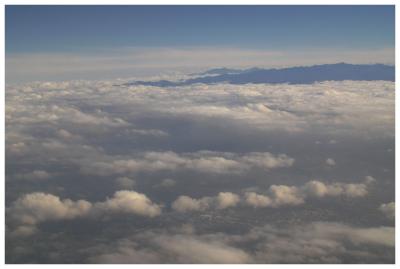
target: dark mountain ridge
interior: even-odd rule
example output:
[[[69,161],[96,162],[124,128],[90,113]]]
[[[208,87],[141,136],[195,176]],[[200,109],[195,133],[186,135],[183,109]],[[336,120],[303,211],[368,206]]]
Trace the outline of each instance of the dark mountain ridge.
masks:
[[[256,84],[267,83],[277,84],[277,83],[300,84],[311,84],[315,82],[326,81],[360,80],[369,81],[376,80],[395,81],[395,66],[381,64],[359,65],[343,63],[336,64],[328,64],[309,66],[304,66],[275,69],[277,68],[269,69],[254,68],[241,70],[222,68],[212,69],[202,73],[198,74],[203,76],[180,81],[170,81],[166,80],[152,81],[136,81],[124,85],[141,85],[165,87],[174,86],[181,86],[199,83],[208,84],[214,84],[223,82],[233,84],[243,84],[252,83]]]

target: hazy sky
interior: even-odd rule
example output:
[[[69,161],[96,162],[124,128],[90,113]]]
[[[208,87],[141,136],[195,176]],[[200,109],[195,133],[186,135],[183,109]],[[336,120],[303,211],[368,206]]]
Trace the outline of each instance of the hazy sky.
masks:
[[[209,6],[6,6],[6,41],[7,83],[37,80],[92,79],[141,76],[158,74],[166,69],[183,72],[197,71],[212,67],[226,66],[237,67],[263,66],[268,67],[340,62],[361,63],[383,63],[394,64],[394,6]]]

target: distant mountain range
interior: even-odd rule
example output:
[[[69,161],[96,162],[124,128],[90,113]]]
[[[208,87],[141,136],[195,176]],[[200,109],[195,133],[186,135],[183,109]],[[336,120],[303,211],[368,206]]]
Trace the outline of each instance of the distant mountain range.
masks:
[[[157,81],[137,81],[125,84],[123,85],[141,85],[165,87],[174,86],[183,86],[197,83],[212,84],[223,82],[233,84],[239,84],[256,83],[254,84],[267,83],[310,84],[315,82],[326,81],[361,80],[371,81],[376,80],[395,81],[395,67],[382,64],[362,65],[358,65],[343,63],[330,64],[294,67],[278,69],[269,69],[253,68],[244,70],[223,68],[211,69],[205,72],[197,74],[200,77],[178,81],[161,80]]]

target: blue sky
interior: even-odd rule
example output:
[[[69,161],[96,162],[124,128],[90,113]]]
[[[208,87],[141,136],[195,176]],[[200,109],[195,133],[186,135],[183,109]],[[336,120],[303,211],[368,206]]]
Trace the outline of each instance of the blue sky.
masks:
[[[239,67],[257,66],[270,67],[337,62],[372,63],[376,62],[394,64],[394,6],[6,6],[6,75],[10,81],[25,79],[56,79],[114,77],[133,75],[152,74],[167,70],[190,71],[220,66]],[[76,72],[77,76],[73,74],[66,76],[70,72]],[[99,68],[105,72],[99,72]]]
[[[167,46],[232,46],[258,48],[280,48],[319,47],[324,46],[346,48],[373,48],[394,46],[394,7],[390,6],[235,6],[104,6],[8,6],[6,12],[6,38],[7,52],[56,51],[73,51],[101,47],[146,46],[158,47]]]

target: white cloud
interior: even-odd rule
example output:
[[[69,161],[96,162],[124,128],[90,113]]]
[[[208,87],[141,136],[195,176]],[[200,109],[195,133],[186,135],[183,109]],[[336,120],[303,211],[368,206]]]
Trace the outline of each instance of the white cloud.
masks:
[[[32,235],[36,233],[37,231],[37,230],[36,226],[32,225],[23,225],[19,226],[9,234],[13,237],[27,237]]]
[[[112,198],[107,199],[105,202],[98,202],[94,204],[93,209],[94,213],[106,214],[109,213],[117,213],[134,214],[141,215],[149,217],[153,217],[157,216],[161,214],[161,208],[159,205],[155,204],[144,194],[133,191],[117,191]]]
[[[230,192],[220,192],[217,196],[216,198],[217,202],[217,208],[219,209],[223,209],[236,206],[239,202],[240,201],[240,197],[237,195]]]
[[[256,192],[246,192],[244,196],[245,198],[245,203],[252,206],[256,208],[259,207],[267,207],[272,205],[272,201],[271,198],[265,195],[254,193]]]
[[[204,211],[210,209],[225,209],[230,207],[234,207],[238,205],[240,201],[239,195],[229,192],[220,192],[217,196],[211,197],[203,197],[199,199],[192,198],[184,195],[179,197],[172,203],[171,208],[179,212],[200,211]]]
[[[39,180],[46,180],[50,178],[51,176],[51,174],[46,171],[42,170],[35,170],[33,171],[28,173],[18,174],[15,175],[14,178],[19,179],[36,181]]]
[[[336,164],[335,160],[331,158],[327,158],[329,159],[326,159],[326,164],[330,166],[335,166]]]
[[[223,210],[211,214],[236,214],[235,207],[294,207],[315,199],[351,199],[365,196],[371,191],[368,185],[377,181],[368,176],[363,182],[325,182],[314,180],[302,185],[276,185],[264,190],[258,184],[251,192],[229,193],[211,184],[223,184],[225,180],[232,180],[235,189],[257,182],[264,186],[261,176],[272,180],[289,179],[291,174],[304,169],[304,173],[310,172],[309,160],[314,161],[308,153],[302,152],[287,148],[283,140],[287,134],[324,142],[317,149],[334,148],[337,162],[348,162],[341,158],[338,149],[346,147],[355,137],[366,143],[375,139],[394,138],[394,103],[395,83],[384,81],[358,81],[326,82],[309,85],[231,85],[227,84],[209,85],[195,85],[165,88],[141,86],[113,86],[127,81],[116,81],[83,81],[32,83],[6,87],[6,162],[17,165],[6,171],[13,177],[45,179],[62,172],[57,181],[42,182],[34,187],[48,192],[73,184],[96,182],[94,176],[104,176],[123,189],[132,190],[133,178],[142,180],[152,179],[141,186],[158,185],[171,189],[152,189],[157,193],[166,192],[166,196],[183,194],[178,189],[190,190],[191,174],[196,174],[193,178],[207,177],[221,179],[219,183],[208,181],[207,191],[214,189],[215,193],[204,198],[199,187],[195,197],[179,197],[172,205],[172,209],[182,212],[197,211],[193,216],[208,210]],[[345,227],[289,229],[284,239],[285,228],[270,233],[268,246],[277,246],[264,252],[262,246],[252,241],[250,245],[260,251],[257,257],[233,243],[234,238],[216,235],[201,236],[194,234],[189,238],[191,253],[184,253],[184,249],[169,250],[154,241],[148,243],[155,251],[142,242],[116,246],[110,253],[115,255],[103,256],[104,261],[169,261],[173,260],[201,262],[208,259],[220,261],[284,261],[284,257],[291,261],[342,261],[340,255],[357,255],[347,251],[348,244],[373,245],[390,247],[390,229],[375,228],[371,230]],[[8,205],[6,219],[13,235],[27,236],[36,232],[42,222],[67,220],[86,217],[96,221],[103,216],[107,219],[119,214],[137,215],[150,217],[159,215],[163,206],[145,195],[132,191],[116,192],[107,199],[99,202],[77,201],[43,193],[31,193]],[[10,181],[10,196],[27,191],[31,183]],[[257,138],[252,142],[253,134],[263,140],[265,147],[254,147],[260,144]],[[175,180],[160,180],[166,177],[179,178],[179,186],[174,187]],[[202,250],[213,249],[222,257],[216,257]],[[216,131],[208,126],[221,126],[222,134]],[[283,169],[276,179],[272,169]],[[311,232],[299,241],[294,240],[307,231]],[[336,145],[327,143],[334,138],[341,142]],[[231,147],[231,137],[236,138],[238,144]],[[222,151],[195,151],[209,148],[217,149]],[[388,204],[382,212],[393,212]],[[352,247],[353,251],[365,251],[362,247]],[[320,165],[324,166],[325,159],[318,156]],[[169,239],[177,239],[174,235],[162,234]],[[374,257],[370,250],[365,257]],[[219,147],[209,147],[210,141]],[[279,154],[278,148],[289,154]],[[80,172],[91,175],[79,177]],[[242,134],[252,134],[249,139]],[[196,251],[203,253],[194,257]]]
[[[177,211],[181,212],[196,211],[202,211],[206,210],[210,207],[211,199],[210,197],[206,197],[199,199],[195,199],[188,196],[179,196],[172,204],[172,208]]]
[[[81,171],[86,174],[102,175],[121,174],[144,172],[150,172],[166,170],[190,170],[198,172],[207,173],[225,174],[234,173],[241,173],[254,167],[258,167],[266,170],[284,167],[290,167],[294,163],[294,159],[284,154],[275,155],[268,152],[253,152],[242,155],[225,152],[199,151],[197,152],[180,154],[170,151],[165,152],[145,152],[135,158],[129,159],[121,159],[106,161],[91,162],[79,164],[82,165]]]
[[[161,187],[170,188],[176,185],[176,181],[174,179],[166,178],[162,180],[159,184],[155,185],[157,187]]]
[[[294,159],[289,157],[288,156],[284,154],[280,154],[276,156],[268,152],[254,152],[247,155],[243,156],[242,161],[246,162],[257,167],[261,167],[267,169],[277,168],[282,167],[289,167],[293,165],[294,161]]]
[[[135,184],[135,180],[132,179],[127,177],[118,177],[116,180],[116,185],[123,189],[131,189],[133,188]]]
[[[379,209],[386,217],[390,219],[394,219],[395,217],[395,203],[393,202],[389,202],[391,203],[381,204],[379,208]]]
[[[43,221],[54,220],[71,219],[85,215],[91,210],[92,204],[84,200],[73,201],[69,199],[62,200],[58,197],[51,194],[42,193],[38,192],[38,193],[27,194],[15,201],[9,209],[8,209],[11,214],[11,218],[21,224],[34,225]]]
[[[133,191],[117,191],[112,198],[108,198],[106,201],[93,203],[83,200],[74,201],[70,199],[66,199],[62,200],[57,196],[50,194],[38,192],[27,194],[14,201],[11,206],[6,209],[8,219],[16,228],[13,234],[26,235],[32,234],[36,225],[42,222],[50,221],[67,220],[82,217],[94,216],[106,214],[135,214],[150,217],[154,217],[161,214],[161,207],[150,200],[146,195]]]
[[[334,196],[338,196],[342,195],[350,197],[358,197],[365,196],[368,192],[367,188],[369,183],[367,180],[363,183],[356,183],[358,184],[350,183],[341,183],[325,184],[319,181],[314,180],[308,182],[303,186],[302,191],[306,194],[315,197]]]
[[[394,261],[394,247],[395,231],[394,227],[376,227],[362,228],[334,222],[313,222],[286,226],[272,225],[256,226],[241,234],[217,233],[200,233],[194,229],[150,230],[139,234],[135,234],[104,246],[92,249],[89,262],[106,263],[345,263],[350,260],[356,263],[389,263]],[[376,250],[384,251],[386,255],[375,254]],[[245,246],[252,246],[250,249]]]
[[[254,192],[246,192],[244,201],[247,204],[254,207],[278,207],[286,205],[299,205],[304,203],[306,199],[314,197],[317,198],[342,196],[353,197],[362,197],[368,194],[368,182],[353,184],[355,183],[332,183],[328,184],[316,180],[312,180],[301,186],[272,185],[268,190],[267,194],[258,194]]]
[[[238,206],[242,201],[242,204],[251,206],[255,208],[267,207],[271,207],[275,208],[285,206],[295,206],[304,204],[306,199],[312,198],[335,197],[341,196],[353,198],[362,197],[368,194],[368,185],[371,183],[367,180],[362,183],[338,183],[338,182],[327,184],[316,180],[312,180],[301,186],[271,185],[266,194],[260,194],[250,191],[245,192],[242,196],[229,192],[221,192],[216,196],[210,197],[208,196],[197,199],[187,196],[179,196],[172,204],[172,208],[178,212],[203,211],[210,209],[224,209],[228,207],[233,207]]]
[[[252,152],[232,155],[226,152],[197,152],[192,153],[156,152],[146,152],[121,156],[109,156],[95,143],[113,137],[128,138],[139,133],[141,137],[151,137],[151,139],[165,139],[164,130],[155,126],[136,126],[136,118],[145,115],[158,119],[182,120],[194,123],[200,120],[205,123],[212,121],[231,122],[251,132],[266,131],[290,133],[298,132],[332,136],[336,134],[345,134],[358,137],[394,137],[394,83],[385,81],[358,81],[326,82],[309,85],[231,85],[227,84],[209,85],[195,85],[165,89],[156,87],[136,86],[125,87],[113,86],[116,82],[106,81],[71,81],[63,82],[30,83],[26,85],[7,86],[6,105],[6,155],[22,158],[39,158],[44,161],[56,160],[75,165],[82,166],[82,171],[93,174],[110,175],[121,173],[134,173],[138,171],[152,171],[184,169],[214,173],[242,172],[254,167],[269,169],[291,166],[294,160],[290,156],[261,152]],[[50,131],[55,137],[33,135],[32,130]]]
[[[365,179],[365,183],[370,184],[372,184],[376,182],[376,179],[374,177],[370,176],[366,176]]]

